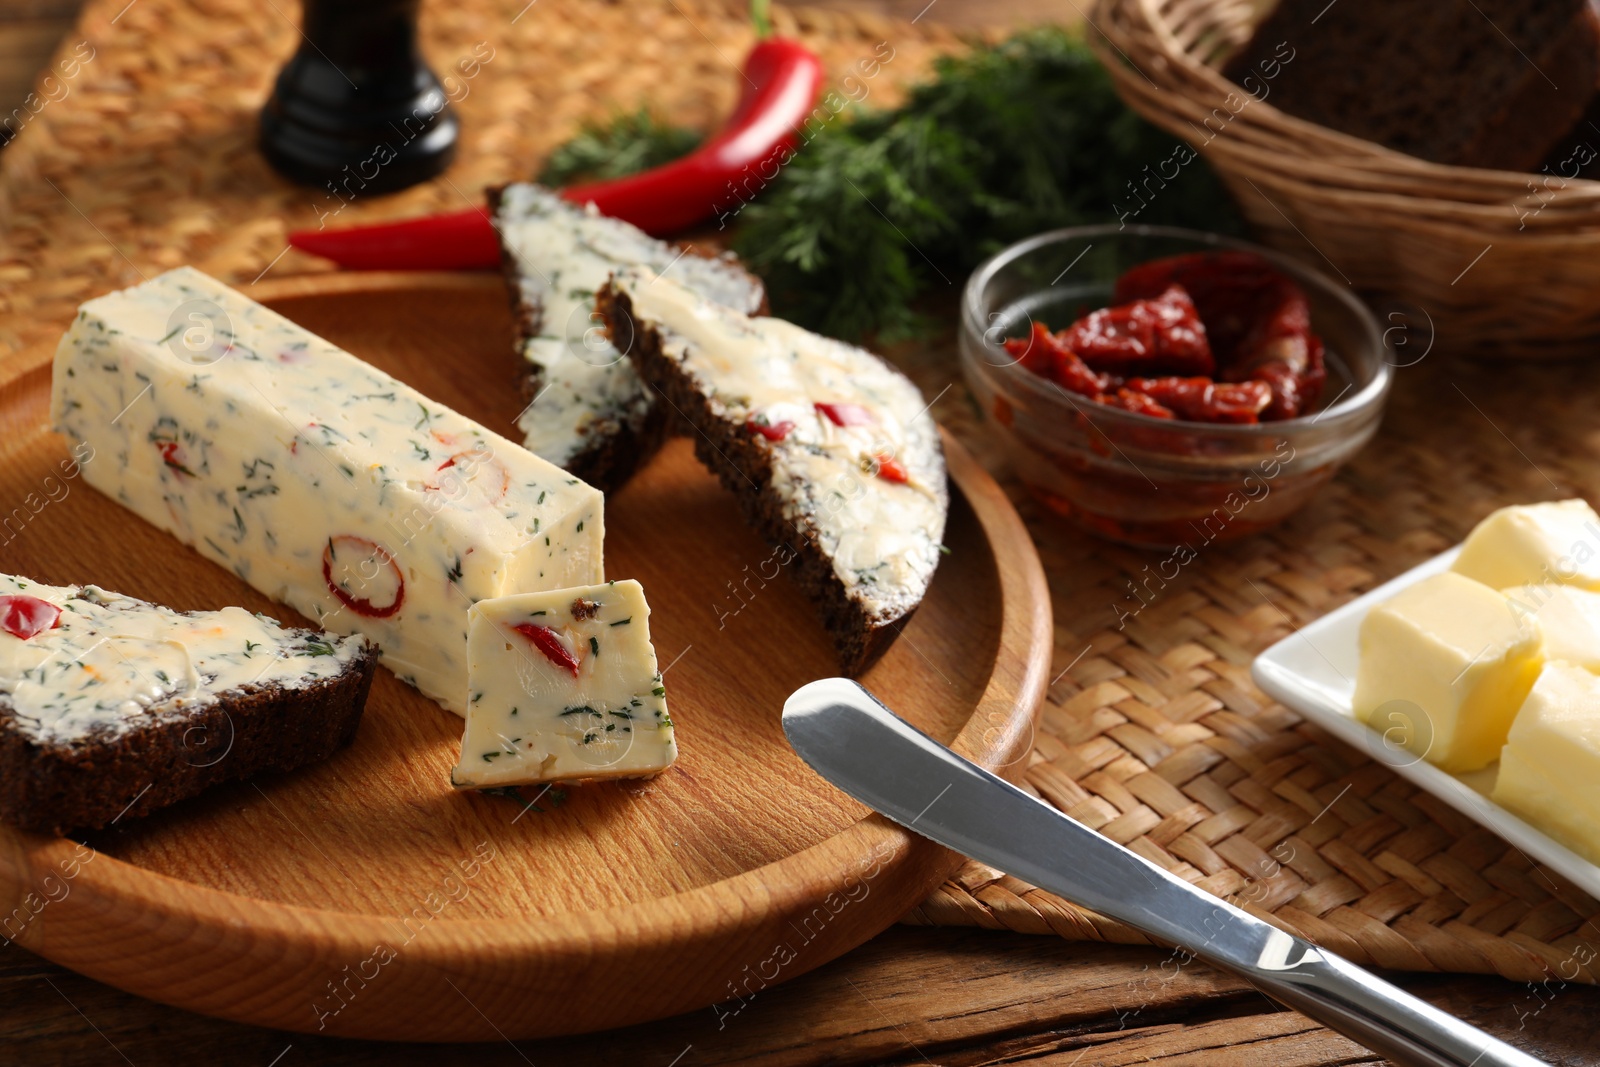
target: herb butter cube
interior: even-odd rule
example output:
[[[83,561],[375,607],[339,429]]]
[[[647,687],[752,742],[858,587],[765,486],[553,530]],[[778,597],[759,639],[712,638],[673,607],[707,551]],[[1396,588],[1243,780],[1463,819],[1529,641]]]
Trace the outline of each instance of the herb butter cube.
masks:
[[[469,636],[470,700],[460,762],[451,775],[457,787],[484,788],[567,780],[653,776],[672,764],[678,752],[649,630],[649,609],[638,581],[627,581],[503,597],[478,603],[471,611]]]
[[[1360,660],[1353,704],[1356,717],[1447,771],[1461,772],[1479,769],[1496,760],[1516,712],[1537,676],[1543,661],[1539,624],[1495,590],[1453,572],[1440,573],[1415,584],[1370,611],[1359,629]]]
[[[1600,593],[1563,585],[1530,585],[1503,590],[1515,610],[1527,613],[1536,618],[1544,639],[1543,653],[1547,660],[1570,662],[1591,671],[1600,672]]]
[[[1506,507],[1496,511],[1480,522],[1466,539],[1452,570],[1497,589],[1530,584],[1567,584],[1600,591],[1600,518],[1588,503],[1578,498],[1565,501]]]
[[[1574,664],[1553,661],[1547,665],[1517,715],[1502,753],[1493,799],[1592,861],[1600,864],[1600,678]]]
[[[198,271],[182,268],[86,303],[56,351],[51,416],[60,433],[95,450],[82,475],[90,484],[325,629],[367,635],[381,646],[383,662],[403,679],[460,715],[467,709],[467,609],[479,599],[602,580],[603,498],[595,489]]]

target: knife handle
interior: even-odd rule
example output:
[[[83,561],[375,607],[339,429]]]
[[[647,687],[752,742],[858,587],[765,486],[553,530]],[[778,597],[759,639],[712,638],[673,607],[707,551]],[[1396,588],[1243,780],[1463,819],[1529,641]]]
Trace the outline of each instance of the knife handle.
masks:
[[[1240,975],[1274,999],[1384,1055],[1396,1063],[1418,1067],[1549,1067],[1544,1061],[1520,1051],[1336,955],[1301,941],[1294,956],[1301,962],[1285,970],[1251,966]]]

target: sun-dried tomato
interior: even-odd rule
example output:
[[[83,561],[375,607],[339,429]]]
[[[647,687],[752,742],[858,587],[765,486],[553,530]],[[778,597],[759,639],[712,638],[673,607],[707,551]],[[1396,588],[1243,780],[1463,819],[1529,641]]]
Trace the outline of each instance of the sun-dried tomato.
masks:
[[[1304,294],[1287,279],[1280,279],[1280,283],[1267,293],[1258,309],[1259,316],[1241,342],[1223,377],[1231,381],[1255,379],[1271,383],[1274,394],[1273,403],[1264,417],[1275,419],[1292,418],[1304,411],[1319,396],[1325,377],[1322,341],[1310,331],[1310,308]]]
[[[1006,341],[1007,351],[1018,357],[1020,363],[1042,376],[1052,379],[1069,391],[1093,398],[1105,393],[1112,385],[1110,377],[1095,373],[1057,334],[1053,334],[1041,323],[1034,323],[1030,337]]]
[[[1125,272],[1117,281],[1113,299],[1119,303],[1155,297],[1175,284],[1187,291],[1206,327],[1214,357],[1221,363],[1229,359],[1257,317],[1257,305],[1262,291],[1286,279],[1268,260],[1254,253],[1238,251],[1221,251],[1174,256],[1147,262]]]
[[[1306,412],[1320,395],[1326,376],[1322,341],[1311,331],[1309,300],[1296,284],[1260,255],[1246,252],[1221,251],[1157,259],[1127,271],[1116,283],[1115,305],[1088,313],[1057,334],[1036,322],[1029,336],[1005,342],[1021,365],[1099,403],[1156,417],[1222,423],[1244,423],[1291,418]]]
[[[1043,324],[1034,323],[1026,337],[1008,339],[1004,343],[1004,348],[1020,365],[1034,373],[1047,378],[1054,378],[1055,353],[1060,348],[1054,337]]]
[[[1173,410],[1165,406],[1148,394],[1126,387],[1121,387],[1113,394],[1109,394],[1100,398],[1101,402],[1107,405],[1163,419],[1173,419],[1177,417]]]
[[[1235,423],[1256,423],[1273,398],[1272,388],[1264,382],[1218,383],[1204,377],[1164,377],[1148,379],[1129,379],[1125,390],[1145,395],[1171,411],[1176,417],[1191,421]]]
[[[1261,417],[1270,420],[1292,418],[1304,412],[1319,397],[1325,378],[1322,343],[1311,331],[1309,303],[1303,291],[1264,257],[1242,250],[1183,255],[1152,261],[1129,270],[1118,280],[1114,298],[1120,302],[1151,298],[1176,283],[1189,294],[1206,328],[1218,369],[1217,378],[1232,382],[1259,380],[1271,384],[1274,398]]]
[[[1155,374],[1210,375],[1216,367],[1202,320],[1188,294],[1176,284],[1151,297],[1096,310],[1079,319],[1059,335],[1061,343],[1097,371],[1121,374]]]

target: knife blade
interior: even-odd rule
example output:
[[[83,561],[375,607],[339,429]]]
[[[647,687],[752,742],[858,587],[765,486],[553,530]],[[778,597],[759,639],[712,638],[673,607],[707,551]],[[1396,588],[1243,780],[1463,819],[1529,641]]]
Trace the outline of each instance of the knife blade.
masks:
[[[791,694],[783,710],[783,727],[794,750],[816,771],[840,789],[909,830],[1136,929],[1245,979],[1264,993],[1397,1062],[1425,1067],[1536,1067],[1542,1062],[1384,981],[1347,960],[1277,928],[1173,875],[965,759],[896,716],[859,683],[834,677],[810,683]]]

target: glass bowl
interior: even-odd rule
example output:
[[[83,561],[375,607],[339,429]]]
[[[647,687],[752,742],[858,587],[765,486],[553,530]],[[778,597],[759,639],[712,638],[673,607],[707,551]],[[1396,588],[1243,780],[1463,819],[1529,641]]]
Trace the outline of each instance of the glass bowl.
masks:
[[[1019,477],[1044,504],[1095,534],[1134,546],[1193,550],[1272,527],[1304,504],[1376,431],[1391,382],[1391,365],[1379,322],[1348,288],[1270,250],[1218,235],[1169,227],[1104,225],[1051,231],[1013,245],[979,266],[963,292],[960,344],[963,372],[992,430],[1003,439]],[[1006,339],[1027,336],[1035,319],[1055,331],[1110,301],[1115,280],[1124,270],[1152,259],[1185,253],[1233,249],[1255,252],[1300,284],[1311,305],[1312,328],[1325,342],[1328,379],[1315,410],[1294,419],[1243,425],[1161,419],[1096,403],[1020,366],[1002,345]]]

